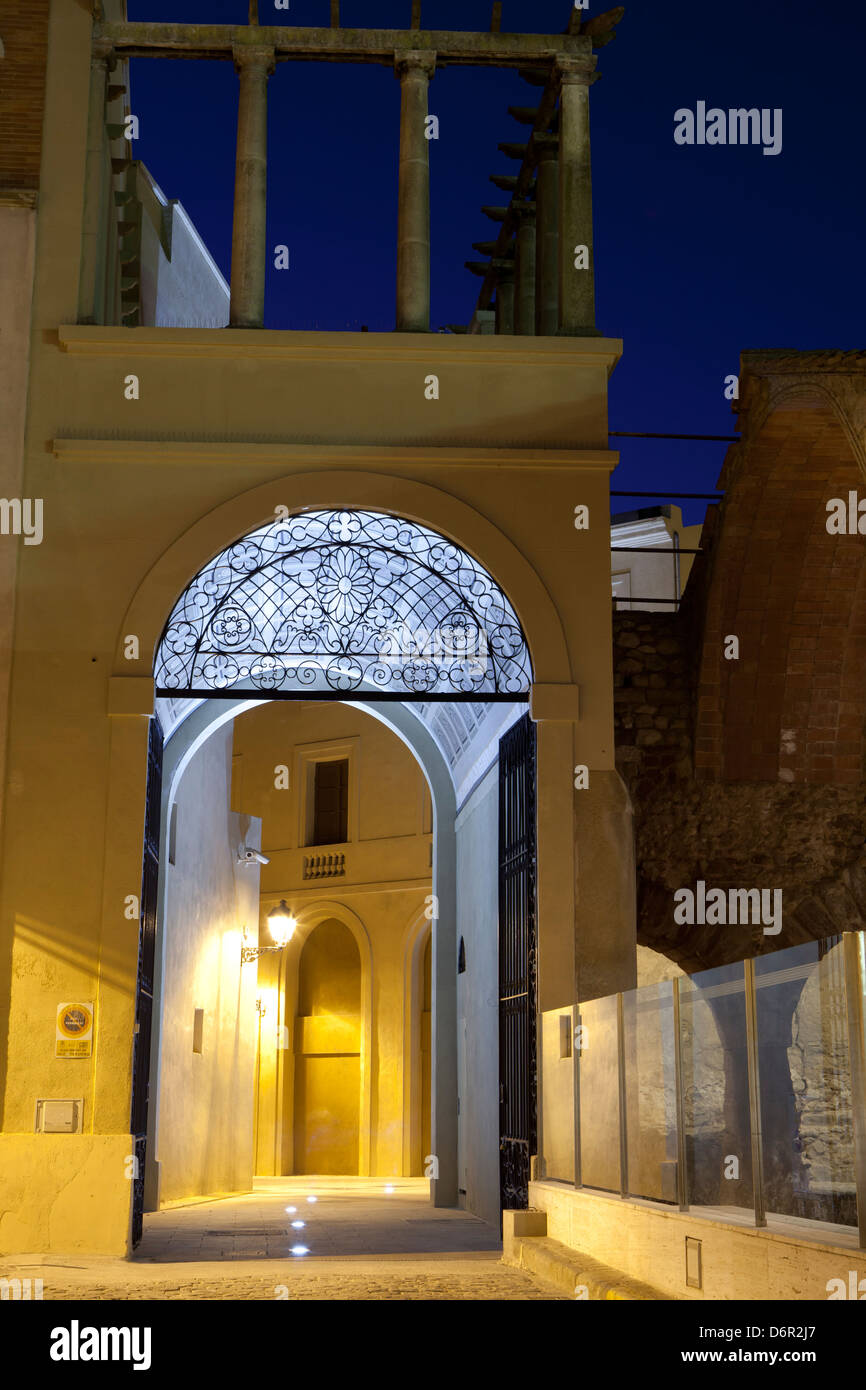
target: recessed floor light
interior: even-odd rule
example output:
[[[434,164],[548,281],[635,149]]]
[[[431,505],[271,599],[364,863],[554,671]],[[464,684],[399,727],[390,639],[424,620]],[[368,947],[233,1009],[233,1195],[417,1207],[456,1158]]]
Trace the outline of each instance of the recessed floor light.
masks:
[[[302,1245],[296,1245],[291,1248],[291,1253],[295,1256],[302,1256],[309,1253],[309,1248]]]

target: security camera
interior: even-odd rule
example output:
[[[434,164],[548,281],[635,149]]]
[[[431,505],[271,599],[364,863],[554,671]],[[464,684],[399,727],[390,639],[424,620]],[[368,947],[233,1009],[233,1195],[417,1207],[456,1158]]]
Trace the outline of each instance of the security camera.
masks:
[[[258,850],[241,845],[238,854],[238,863],[252,867],[257,864],[266,865],[270,862],[269,858],[265,856]]]

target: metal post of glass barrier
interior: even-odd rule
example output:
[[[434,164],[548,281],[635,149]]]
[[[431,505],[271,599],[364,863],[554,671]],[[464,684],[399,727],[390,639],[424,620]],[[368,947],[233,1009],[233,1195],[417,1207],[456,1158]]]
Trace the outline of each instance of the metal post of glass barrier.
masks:
[[[753,1197],[756,1227],[765,1227],[767,1223],[764,1194],[764,1178],[761,1115],[755,971],[754,959],[746,959],[744,963],[745,1003],[751,1146]]]
[[[677,1191],[679,1211],[688,1211],[687,1155],[686,1150],[684,1071],[682,1049],[681,1004],[680,979],[677,977],[672,980],[674,1047],[675,1085],[677,1141]]]
[[[866,1022],[864,1018],[864,997],[866,993],[866,934],[861,931],[843,933],[848,1036],[853,1118],[855,1179],[860,1249],[866,1249]]]
[[[574,1174],[574,1185],[576,1189],[582,1186],[580,1114],[580,1056],[582,1048],[582,1032],[579,1003],[575,1003],[573,1013],[573,1110]]]
[[[624,995],[617,993],[617,1044],[618,1066],[620,1161],[620,1181],[621,1195],[625,1198],[628,1194],[628,1150],[627,1146],[626,1085],[625,1038],[624,1017]]]

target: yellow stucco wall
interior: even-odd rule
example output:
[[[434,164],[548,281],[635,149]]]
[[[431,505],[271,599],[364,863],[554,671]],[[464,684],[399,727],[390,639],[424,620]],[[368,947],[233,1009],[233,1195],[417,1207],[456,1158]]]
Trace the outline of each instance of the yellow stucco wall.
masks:
[[[127,1248],[130,1206],[131,1142],[127,1135],[6,1135],[0,1135],[0,1172],[3,1178],[0,1199],[0,1253],[45,1252],[124,1254]]]

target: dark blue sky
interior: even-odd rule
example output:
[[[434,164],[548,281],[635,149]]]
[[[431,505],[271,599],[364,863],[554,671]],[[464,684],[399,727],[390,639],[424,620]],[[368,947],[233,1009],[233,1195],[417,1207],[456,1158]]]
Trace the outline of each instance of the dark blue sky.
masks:
[[[611,381],[611,429],[729,434],[734,422],[722,390],[744,348],[863,348],[866,337],[864,134],[866,127],[866,0],[747,0],[737,5],[706,0],[640,0],[628,5],[616,40],[598,53],[601,80],[591,90],[598,325],[604,333],[623,338],[626,352]],[[268,327],[389,330],[393,327],[399,84],[384,66],[281,64],[269,83],[269,244],[289,244],[292,270],[269,272],[266,321]],[[479,207],[502,200],[487,175],[516,171],[496,145],[526,134],[507,114],[508,104],[534,105],[538,92],[513,72],[445,68],[431,84],[430,107],[440,118],[441,139],[431,143],[433,248],[432,327],[469,322],[480,282],[463,268],[473,242],[496,234]],[[134,154],[145,161],[167,196],[181,199],[228,279],[237,89],[232,64],[134,61],[131,108],[142,124]],[[673,142],[674,111],[702,100],[715,107],[783,108],[783,151],[769,158],[757,147],[680,147]],[[621,441],[623,460],[614,487],[706,491],[715,485],[725,446]],[[248,0],[129,0],[129,18],[243,24]],[[570,0],[503,0],[503,29],[558,33],[567,24]],[[491,0],[423,0],[424,28],[488,29]],[[344,26],[408,26],[411,0],[342,0]],[[262,24],[327,25],[329,0],[292,0],[288,15],[259,0]],[[609,9],[609,0],[596,0],[590,14]]]

